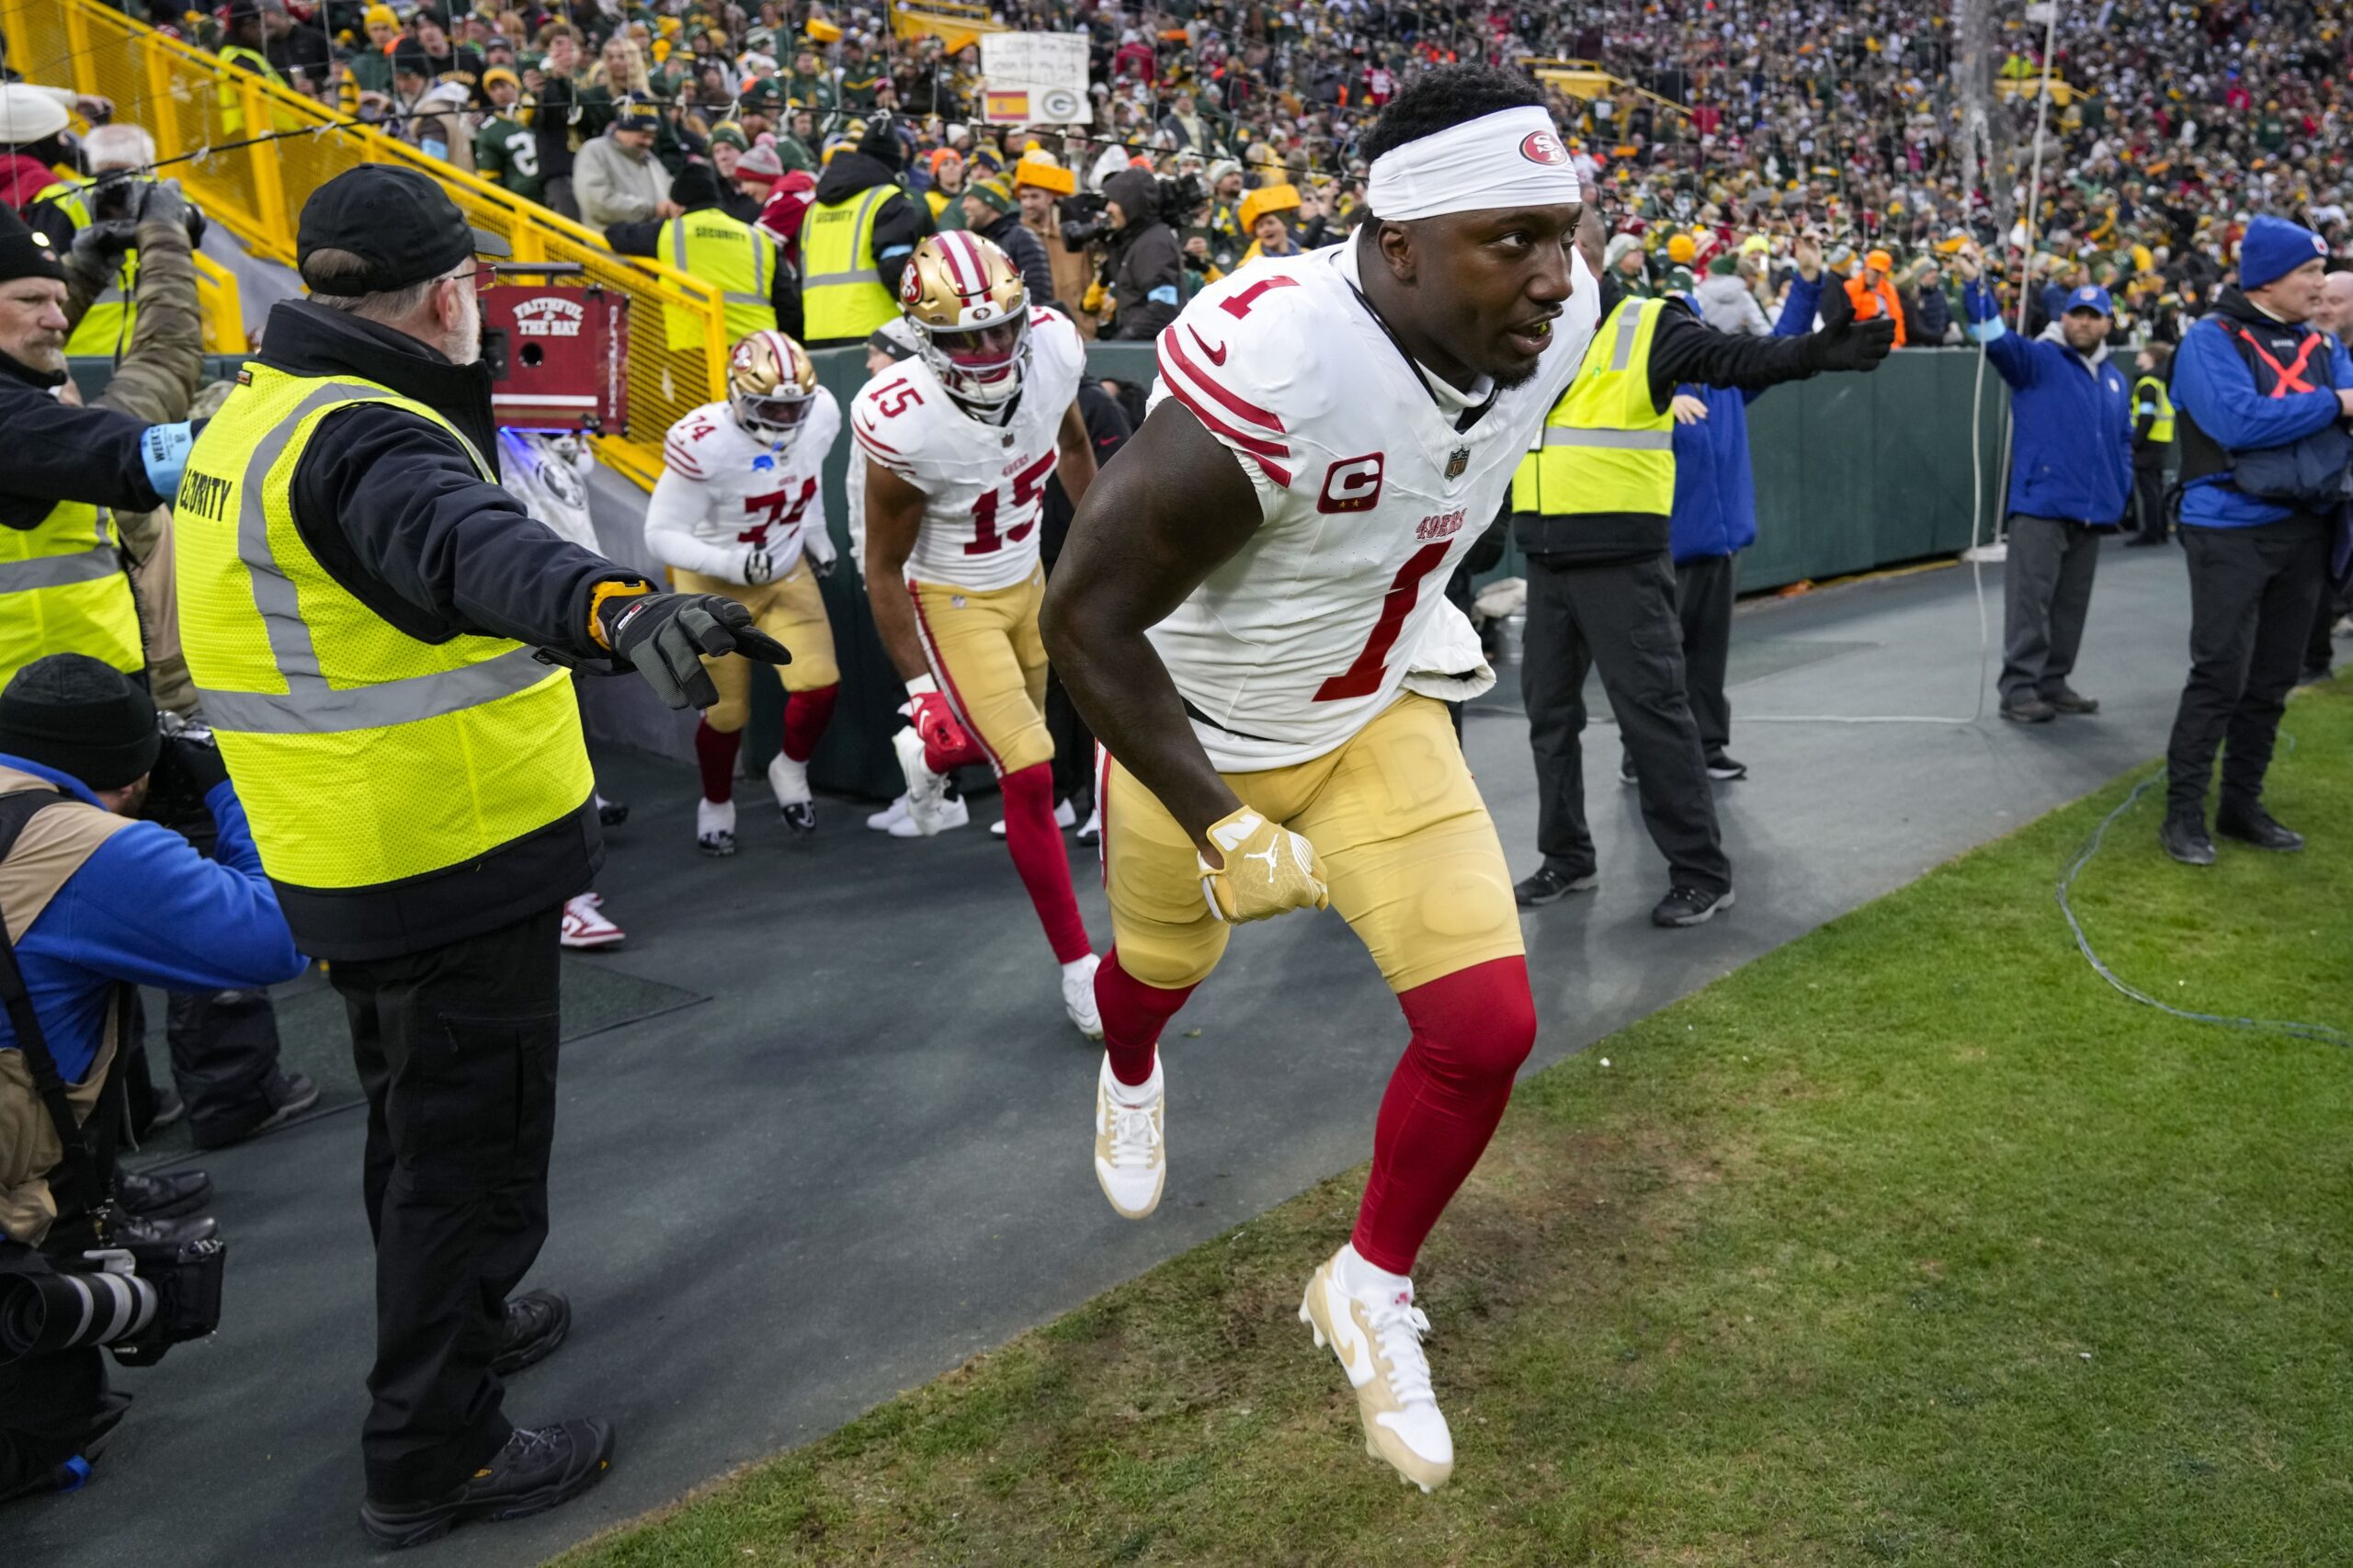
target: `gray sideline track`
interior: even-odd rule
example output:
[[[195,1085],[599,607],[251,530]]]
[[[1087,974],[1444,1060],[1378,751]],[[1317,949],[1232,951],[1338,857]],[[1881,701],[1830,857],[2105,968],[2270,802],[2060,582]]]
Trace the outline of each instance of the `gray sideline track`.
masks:
[[[649,980],[647,1017],[565,1044],[549,1242],[529,1282],[568,1291],[576,1314],[570,1344],[510,1385],[507,1410],[525,1421],[597,1413],[618,1423],[615,1470],[585,1498],[529,1522],[468,1528],[405,1560],[444,1568],[532,1563],[765,1454],[802,1443],[1368,1156],[1374,1110],[1405,1030],[1376,972],[1336,915],[1248,928],[1170,1032],[1171,1180],[1160,1213],[1138,1225],[1112,1214],[1091,1178],[1091,1101],[1097,1055],[1062,1017],[1053,964],[982,801],[969,828],[924,844],[866,832],[866,804],[826,800],[813,846],[790,845],[757,783],[741,786],[743,852],[716,863],[691,852],[694,781],[687,769],[623,756],[606,760],[606,790],[633,805],[598,885],[631,940],[614,955],[567,962],[609,988]],[[1705,928],[1663,933],[1645,920],[1665,882],[1606,726],[1589,733],[1586,764],[1604,884],[1526,920],[1544,1065],[2161,752],[2186,662],[2187,585],[2178,551],[2105,550],[2077,687],[2104,701],[2100,716],[2021,729],[1987,713],[1973,725],[1751,723],[1759,714],[1970,714],[1977,699],[1977,620],[1965,566],[1744,608],[1733,644],[1734,752],[1754,772],[1720,794],[1740,902]],[[83,1493],[17,1505],[0,1517],[7,1564],[332,1565],[374,1559],[354,1519],[361,1486],[357,1444],[372,1329],[370,1255],[358,1197],[362,1116],[348,1109],[207,1157],[232,1255],[222,1332],[146,1371],[112,1374],[137,1400]],[[1536,864],[1526,732],[1507,685],[1471,714],[1467,747],[1518,872]],[[316,995],[285,1010],[306,1023],[305,1059],[346,1062],[326,1103],[351,1097],[338,1015]],[[1109,935],[1098,885],[1080,858],[1081,902],[1099,942]],[[1999,642],[2000,568],[1985,571],[1989,616]]]

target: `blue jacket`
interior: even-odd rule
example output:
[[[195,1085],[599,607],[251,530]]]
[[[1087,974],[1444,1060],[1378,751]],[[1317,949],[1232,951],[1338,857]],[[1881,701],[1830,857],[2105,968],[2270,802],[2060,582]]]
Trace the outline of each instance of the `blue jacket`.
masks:
[[[84,1079],[101,1042],[109,989],[119,981],[182,992],[258,987],[296,978],[305,968],[260,862],[242,807],[230,785],[222,783],[206,797],[218,831],[215,858],[207,859],[184,837],[159,824],[139,821],[110,835],[71,876],[16,944],[17,958],[50,1051],[68,1083]],[[0,766],[41,778],[95,806],[96,797],[80,781],[30,761],[0,753]],[[0,1013],[0,1049],[17,1049],[13,1025]]]
[[[2006,330],[1990,290],[1981,278],[1968,284],[1963,293],[1972,337],[1984,344],[1993,366],[2012,390],[2013,450],[2007,505],[2009,511],[2109,528],[2124,517],[2131,492],[2131,399],[2128,377],[2108,356],[2090,361],[2062,342],[2026,339]]]
[[[2210,317],[2189,327],[2176,352],[2171,371],[2173,398],[2205,434],[2225,449],[2241,450],[2287,446],[2325,426],[2340,415],[2335,391],[2325,389],[2273,399],[2259,395],[2253,378],[2222,323]],[[2228,473],[2213,473],[2187,483],[2181,498],[2180,520],[2184,525],[2211,528],[2243,528],[2280,521],[2294,514],[2290,506],[2246,494],[2232,485]],[[2353,360],[2341,344],[2332,342],[2327,367],[2329,388],[2353,387]]]
[[[1694,426],[1673,426],[1676,481],[1670,522],[1670,544],[1673,560],[1680,562],[1733,554],[1752,544],[1756,537],[1755,495],[1745,408],[1763,389],[1737,390],[1687,383],[1677,386],[1677,393],[1696,396],[1708,405],[1710,417]],[[1797,336],[1809,331],[1820,303],[1821,280],[1810,284],[1801,276],[1792,280],[1785,308],[1772,333],[1776,336]]]

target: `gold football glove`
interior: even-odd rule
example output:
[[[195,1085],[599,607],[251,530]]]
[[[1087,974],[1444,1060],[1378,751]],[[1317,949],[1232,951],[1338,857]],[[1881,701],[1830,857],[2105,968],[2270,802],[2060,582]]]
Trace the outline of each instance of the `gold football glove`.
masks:
[[[1211,825],[1207,835],[1222,855],[1224,865],[1217,869],[1197,854],[1197,864],[1204,897],[1212,916],[1225,923],[1238,923],[1265,919],[1298,908],[1327,909],[1330,898],[1320,858],[1306,837],[1271,822],[1245,806]]]

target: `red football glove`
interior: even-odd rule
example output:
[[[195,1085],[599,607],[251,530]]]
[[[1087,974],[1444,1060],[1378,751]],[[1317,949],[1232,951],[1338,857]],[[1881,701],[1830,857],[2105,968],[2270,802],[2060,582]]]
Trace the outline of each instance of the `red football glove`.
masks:
[[[899,711],[909,720],[925,744],[925,766],[936,774],[946,774],[957,767],[982,761],[978,750],[933,679],[926,675],[907,682],[908,700]]]

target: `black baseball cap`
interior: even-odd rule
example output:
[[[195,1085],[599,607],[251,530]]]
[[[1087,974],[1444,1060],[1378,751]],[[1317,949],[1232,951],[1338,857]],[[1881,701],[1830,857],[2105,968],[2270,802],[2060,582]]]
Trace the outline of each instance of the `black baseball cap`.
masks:
[[[350,297],[395,290],[447,274],[472,256],[507,257],[512,249],[503,237],[469,225],[458,207],[438,183],[421,172],[405,167],[370,164],[348,169],[315,189],[301,210],[298,231],[297,263],[313,292]],[[306,264],[314,252],[328,249],[350,252],[369,264],[364,274],[336,277],[325,284],[308,277]]]

